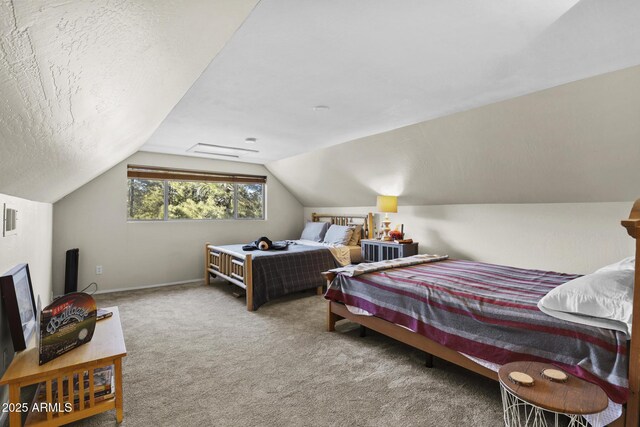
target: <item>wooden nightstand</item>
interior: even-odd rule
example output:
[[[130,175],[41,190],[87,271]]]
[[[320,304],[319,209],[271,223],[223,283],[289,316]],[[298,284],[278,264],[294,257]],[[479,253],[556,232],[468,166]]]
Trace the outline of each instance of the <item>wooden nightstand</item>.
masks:
[[[418,242],[403,244],[396,243],[392,241],[383,241],[379,240],[363,239],[361,242],[361,246],[363,262],[374,262],[399,258],[410,256],[418,254]]]

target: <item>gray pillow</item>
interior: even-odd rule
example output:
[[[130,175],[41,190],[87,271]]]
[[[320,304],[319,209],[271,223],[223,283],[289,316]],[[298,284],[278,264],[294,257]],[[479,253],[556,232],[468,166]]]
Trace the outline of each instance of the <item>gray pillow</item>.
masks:
[[[322,242],[328,229],[330,224],[326,222],[307,222],[300,238],[302,240],[308,240],[318,242]]]
[[[346,245],[351,239],[351,238],[354,231],[353,227],[336,225],[334,224],[329,227],[324,238],[323,243],[336,244]]]

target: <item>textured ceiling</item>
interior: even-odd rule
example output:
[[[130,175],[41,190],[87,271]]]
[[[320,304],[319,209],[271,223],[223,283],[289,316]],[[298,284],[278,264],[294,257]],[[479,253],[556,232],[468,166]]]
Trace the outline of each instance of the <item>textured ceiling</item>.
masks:
[[[0,0],[0,192],[40,201],[55,201],[129,156],[143,144],[238,28],[256,4],[257,0],[193,0],[186,2],[163,0],[114,1],[102,0]]]
[[[144,150],[183,154],[196,143],[227,145],[258,150],[240,157],[241,161],[268,162],[518,96],[588,77],[640,64],[640,0],[448,0],[407,0],[399,2],[384,0],[317,1],[306,0],[262,0],[230,42],[211,64],[145,145]],[[258,143],[250,145],[242,143],[246,137],[257,137]],[[329,110],[313,111],[315,105],[329,105]]]

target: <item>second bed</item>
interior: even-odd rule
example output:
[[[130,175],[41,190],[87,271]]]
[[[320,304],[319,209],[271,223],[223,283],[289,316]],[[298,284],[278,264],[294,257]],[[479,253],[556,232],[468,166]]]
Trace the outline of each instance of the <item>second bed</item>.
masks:
[[[248,311],[254,311],[267,302],[279,297],[296,292],[316,288],[320,294],[324,283],[321,273],[338,266],[358,262],[361,257],[359,239],[372,237],[373,217],[371,213],[363,215],[334,215],[313,213],[311,223],[325,223],[345,227],[352,227],[358,234],[355,245],[342,245],[306,240],[291,241],[286,250],[278,251],[244,251],[241,244],[216,246],[209,243],[205,244],[205,283],[208,285],[212,276],[221,278],[243,289],[246,295],[246,306]]]

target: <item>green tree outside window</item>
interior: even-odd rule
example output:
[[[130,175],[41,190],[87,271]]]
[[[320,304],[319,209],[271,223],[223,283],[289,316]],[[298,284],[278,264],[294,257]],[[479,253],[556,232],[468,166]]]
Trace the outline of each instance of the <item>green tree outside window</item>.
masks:
[[[131,178],[129,182],[128,215],[129,220],[155,220],[204,219],[264,219],[264,203],[265,197],[264,184],[238,184],[223,182],[205,182],[154,180]]]

